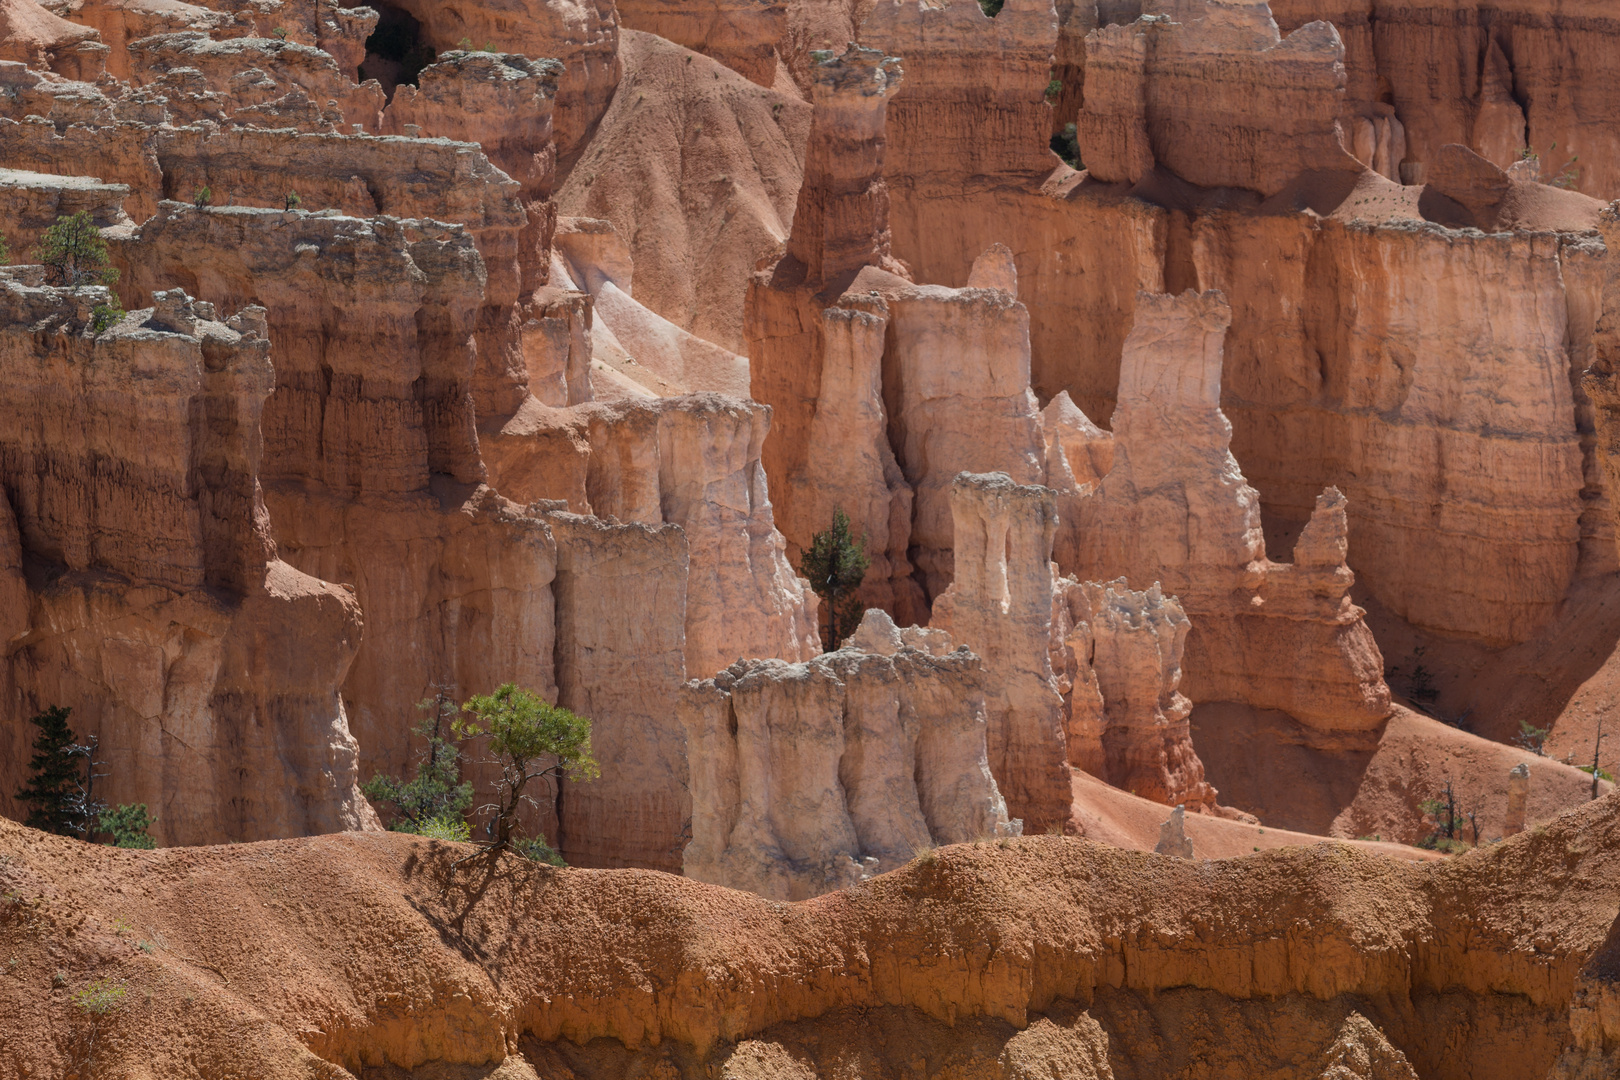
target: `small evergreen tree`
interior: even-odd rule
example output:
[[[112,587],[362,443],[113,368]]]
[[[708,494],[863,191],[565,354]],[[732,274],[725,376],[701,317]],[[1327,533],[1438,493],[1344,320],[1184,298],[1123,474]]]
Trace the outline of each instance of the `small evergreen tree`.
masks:
[[[9,246],[3,234],[0,234],[0,267],[9,264]]]
[[[81,210],[69,216],[59,216],[54,224],[47,229],[35,251],[35,256],[46,267],[55,285],[74,288],[95,284],[114,284],[118,278],[118,272],[110,266],[107,245],[88,212]]]
[[[33,828],[60,835],[76,835],[83,831],[73,809],[80,786],[81,773],[74,734],[67,724],[72,709],[52,705],[29,720],[41,731],[33,744],[34,754],[29,763],[30,780],[16,795],[18,800],[31,806],[25,824]]]
[[[864,533],[857,539],[852,536],[848,516],[841,507],[835,507],[832,526],[829,530],[815,534],[810,547],[803,552],[799,569],[822,600],[827,614],[827,632],[823,642],[825,650],[832,651],[857,627],[865,610],[855,594],[870,564],[864,549],[866,538]]]
[[[146,804],[123,804],[113,809],[102,812],[99,818],[100,830],[112,837],[112,845],[121,848],[150,850],[156,847],[155,841],[147,832],[157,820],[150,816]]]
[[[473,800],[473,785],[460,779],[461,753],[450,739],[452,726],[462,709],[450,696],[448,686],[439,685],[433,698],[423,700],[418,706],[426,715],[412,729],[427,742],[419,757],[415,778],[405,781],[378,773],[363,788],[364,795],[374,802],[392,803],[397,815],[389,827],[395,831],[434,835],[440,838],[463,839],[466,828],[461,816]]]
[[[527,786],[534,780],[547,777],[558,784],[564,775],[575,781],[590,781],[601,774],[591,751],[589,720],[552,704],[530,691],[507,682],[490,695],[475,695],[464,704],[463,715],[454,720],[453,729],[460,739],[486,737],[492,763],[500,768],[493,801],[477,809],[492,812],[491,838],[483,847],[492,854],[511,848],[533,858],[538,850],[532,843],[518,843],[516,815],[523,802],[537,805]]]

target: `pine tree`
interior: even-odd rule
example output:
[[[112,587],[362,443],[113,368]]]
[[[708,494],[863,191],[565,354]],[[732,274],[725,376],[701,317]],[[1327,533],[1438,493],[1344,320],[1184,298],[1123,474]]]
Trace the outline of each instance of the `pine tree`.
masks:
[[[47,267],[55,284],[75,288],[86,285],[115,283],[119,276],[117,270],[111,267],[106,243],[88,212],[81,210],[69,216],[61,216],[46,230],[35,252],[36,258]]]
[[[851,536],[850,522],[842,507],[835,507],[831,529],[814,535],[811,546],[803,552],[799,569],[822,600],[827,613],[827,635],[823,646],[829,651],[836,649],[843,640],[857,628],[865,609],[855,594],[870,564],[869,557],[864,553],[865,533],[858,540]]]
[[[71,712],[70,708],[51,706],[30,720],[41,732],[33,743],[34,755],[29,764],[32,779],[15,797],[32,807],[25,823],[30,827],[62,835],[82,835],[84,828],[79,802],[83,784],[79,759],[81,751],[67,722]]]
[[[436,696],[419,703],[418,708],[429,714],[412,729],[426,739],[426,745],[420,756],[416,776],[406,781],[378,773],[362,790],[373,802],[393,803],[398,815],[389,826],[394,831],[418,833],[431,829],[435,834],[458,825],[465,827],[462,815],[473,799],[473,785],[460,779],[460,751],[449,738],[452,726],[462,707],[451,698],[448,686],[438,686]]]

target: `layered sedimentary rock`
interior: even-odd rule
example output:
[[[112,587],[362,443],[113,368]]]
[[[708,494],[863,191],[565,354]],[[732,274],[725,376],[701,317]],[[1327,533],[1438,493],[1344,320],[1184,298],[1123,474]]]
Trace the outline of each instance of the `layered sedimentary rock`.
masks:
[[[1185,180],[1202,186],[1247,188],[1271,196],[1300,174],[1320,170],[1358,170],[1340,142],[1338,119],[1343,109],[1343,46],[1331,23],[1313,22],[1282,39],[1265,0],[1195,0],[1126,25],[1103,26],[1086,36],[1084,107],[1078,117],[1079,148],[1087,170],[1098,180],[1136,182],[1159,164]],[[1393,177],[1388,134],[1380,154],[1368,149],[1366,163]]]
[[[687,536],[677,526],[619,523],[554,511],[545,516],[556,543],[556,671],[558,703],[591,720],[592,753],[604,764],[601,777],[587,783],[565,783],[558,806],[561,829],[555,845],[572,866],[649,866],[678,873],[692,812],[684,731],[670,707],[685,680],[684,647],[688,581]]]
[[[940,5],[912,0],[878,0],[860,26],[860,43],[901,58],[907,69],[907,81],[892,101],[886,175],[903,213],[920,213],[933,191],[1039,180],[1057,164],[1047,148],[1051,125],[1046,97],[1059,19],[1051,0],[1007,0],[992,19],[975,0],[948,0]]]
[[[762,86],[771,87],[776,83],[779,62],[778,47],[787,30],[789,4],[781,0],[708,0],[696,4],[678,0],[624,0],[615,4],[625,28],[653,34],[707,55]]]
[[[621,53],[626,72],[623,88],[601,120],[596,134],[557,193],[561,214],[612,222],[636,263],[635,299],[678,327],[734,353],[747,353],[740,300],[759,259],[771,255],[787,237],[800,187],[811,109],[793,94],[763,90],[718,62],[646,33],[630,30],[623,33]]]
[[[686,733],[691,772],[692,838],[683,855],[685,875],[783,900],[800,899],[845,887],[903,864],[931,846],[1012,834],[1006,808],[985,760],[985,710],[978,659],[962,648],[940,657],[904,645],[891,652],[867,652],[852,645],[804,664],[741,660],[711,679],[689,683],[681,692],[679,716]]]
[[[832,302],[864,267],[888,271],[885,281],[906,284],[892,272],[905,270],[888,255],[888,201],[882,173],[886,102],[902,77],[897,60],[853,46],[840,57],[820,56],[812,69],[816,107],[792,237],[782,258],[750,279],[745,309],[752,397],[773,407],[773,430],[762,457],[791,556],[809,545],[814,533],[829,527],[835,507],[845,510],[873,561],[861,589],[864,601],[890,611],[901,623],[926,621],[926,599],[914,581],[908,554],[913,509],[911,491],[888,443],[883,367],[889,310],[883,296],[867,294],[835,308]]]
[[[554,129],[558,157],[566,158],[577,153],[614,96],[623,70],[618,54],[620,37],[617,13],[612,4],[595,0],[527,0],[500,8],[480,6],[447,7],[422,0],[407,0],[392,6],[411,17],[420,44],[438,53],[473,48],[560,60],[564,66],[558,80]]]
[[[1105,584],[1089,582],[1078,587],[1083,597],[1065,600],[1084,615],[1086,654],[1103,710],[1100,738],[1102,769],[1093,771],[1113,785],[1167,805],[1185,805],[1197,811],[1215,811],[1217,792],[1204,780],[1204,768],[1194,749],[1188,722],[1192,704],[1179,690],[1182,659],[1190,624],[1176,597],[1166,597],[1157,584],[1143,591],[1131,590],[1121,581]],[[1081,765],[1077,754],[1078,716],[1083,711],[1070,692],[1070,761]],[[1066,578],[1058,591],[1071,594],[1076,587]]]
[[[242,208],[205,210],[168,204],[119,246],[123,287],[133,296],[157,281],[177,280],[226,305],[255,298],[267,308],[277,380],[263,414],[265,487],[283,557],[303,570],[353,585],[367,619],[367,637],[343,686],[366,771],[404,772],[408,759],[407,730],[414,703],[446,684],[458,698],[512,681],[554,698],[553,538],[543,521],[484,486],[474,415],[475,333],[486,276],[471,237],[457,226]]]
[[[5,236],[7,244],[20,253],[30,251],[59,217],[70,216],[81,211],[87,212],[96,226],[103,228],[128,222],[122,203],[129,193],[127,185],[102,183],[94,177],[68,177],[0,168],[0,234]]]
[[[46,10],[32,0],[6,0],[0,7],[0,60],[26,63],[40,67],[49,67],[84,42],[95,40],[99,36],[93,28],[76,25]]]
[[[1043,487],[1019,485],[1002,473],[981,475],[964,473],[953,481],[950,500],[955,538],[955,574],[951,586],[935,602],[930,623],[982,657],[986,673],[989,760],[1013,816],[1023,819],[1032,833],[1065,825],[1071,800],[1062,700],[1055,687],[1049,651],[1053,610],[1052,539],[1058,521],[1053,493]]]
[[[0,425],[0,555],[6,604],[3,684],[15,707],[4,725],[0,803],[12,815],[34,731],[23,718],[52,704],[70,707],[78,736],[96,735],[108,775],[98,793],[112,803],[145,802],[158,818],[154,834],[164,843],[218,843],[376,826],[375,816],[357,789],[358,755],[339,691],[361,641],[361,612],[352,593],[280,562],[259,488],[260,412],[274,380],[264,310],[251,306],[221,321],[212,307],[175,290],[154,293],[154,306],[130,314],[98,335],[91,331],[92,305],[109,299],[100,287],[74,291],[40,286],[40,269],[23,267],[0,278],[0,347],[7,421]]]
[[[384,101],[382,90],[373,83],[357,86],[331,55],[314,47],[274,37],[236,37],[215,41],[207,31],[190,30],[133,40],[127,45],[129,82],[134,86],[163,93],[173,122],[180,123],[206,119],[224,123],[229,120],[254,126],[280,126],[296,101],[303,111],[319,119],[324,130],[336,130],[339,124],[355,125],[375,133]]]
[[[1080,501],[1076,528],[1077,577],[1106,580],[1121,576],[1137,586],[1158,582],[1179,597],[1196,629],[1188,640],[1184,686],[1194,701],[1229,700],[1284,711],[1317,728],[1354,730],[1375,727],[1389,712],[1389,691],[1382,678],[1382,657],[1348,591],[1354,577],[1344,564],[1347,527],[1343,496],[1329,488],[1297,542],[1293,564],[1275,564],[1266,557],[1257,493],[1246,481],[1230,451],[1231,427],[1220,409],[1223,340],[1232,314],[1219,292],[1137,296],[1136,323],[1126,343],[1113,425],[1114,463],[1093,494]]]
[[[1447,143],[1463,143],[1504,168],[1531,149],[1555,175],[1568,165],[1571,180],[1581,191],[1609,199],[1620,196],[1619,146],[1613,128],[1620,106],[1616,91],[1615,43],[1620,31],[1608,6],[1591,2],[1550,5],[1538,0],[1486,4],[1471,0],[1414,0],[1390,7],[1363,0],[1273,0],[1277,22],[1290,29],[1318,19],[1331,19],[1345,43],[1346,90],[1352,106],[1367,111],[1377,103],[1393,109],[1406,125],[1410,182],[1421,182],[1423,169]]]
[[[650,525],[679,524],[690,551],[684,635],[687,673],[703,678],[741,657],[766,655],[790,661],[805,660],[819,652],[815,597],[784,557],[784,541],[775,526],[761,461],[761,445],[769,431],[770,411],[757,404],[710,393],[658,400],[627,400],[554,411],[532,404],[484,443],[492,483],[507,496],[524,501],[559,500],[575,513]]]

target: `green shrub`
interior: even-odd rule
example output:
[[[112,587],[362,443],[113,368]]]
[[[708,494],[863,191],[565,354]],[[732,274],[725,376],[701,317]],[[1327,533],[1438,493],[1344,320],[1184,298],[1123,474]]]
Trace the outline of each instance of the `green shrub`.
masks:
[[[434,839],[463,842],[471,840],[471,828],[463,817],[452,813],[446,813],[422,823],[415,831],[417,835]]]
[[[156,847],[155,841],[147,832],[157,820],[149,815],[146,804],[123,804],[113,809],[101,812],[99,822],[101,831],[111,835],[113,847],[149,850]]]
[[[90,329],[93,336],[98,336],[121,321],[127,313],[115,298],[111,303],[95,305],[92,311],[92,318],[90,324]]]
[[[448,687],[439,686],[435,696],[419,703],[418,708],[427,714],[412,729],[426,741],[419,755],[415,776],[406,781],[377,773],[362,789],[367,798],[376,803],[392,804],[396,815],[388,827],[394,831],[421,833],[429,822],[458,819],[472,802],[473,786],[460,779],[461,752],[449,737],[461,707],[449,696]],[[441,839],[464,839],[468,837],[445,837]]]
[[[559,867],[567,866],[566,862],[551,846],[543,836],[519,838],[512,843],[513,850],[523,857],[532,861]]]

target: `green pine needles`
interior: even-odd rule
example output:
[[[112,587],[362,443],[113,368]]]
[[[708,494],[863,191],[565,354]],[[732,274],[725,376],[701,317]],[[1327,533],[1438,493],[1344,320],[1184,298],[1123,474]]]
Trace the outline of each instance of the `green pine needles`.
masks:
[[[823,646],[828,651],[832,651],[857,628],[865,610],[856,593],[871,562],[864,550],[866,539],[864,532],[858,539],[852,536],[849,518],[841,507],[835,507],[831,529],[815,534],[810,547],[802,553],[799,570],[822,600],[827,614],[827,625]]]
[[[29,763],[30,780],[15,796],[30,807],[25,823],[29,827],[60,835],[74,836],[84,834],[86,823],[84,817],[75,807],[82,785],[83,771],[74,734],[68,725],[71,709],[53,705],[30,719],[31,723],[40,731],[33,744],[34,753]]]
[[[96,759],[99,739],[93,734],[81,745],[68,723],[72,709],[53,705],[30,719],[39,732],[33,744],[34,754],[29,763],[30,779],[16,797],[31,808],[24,824],[43,831],[93,841],[98,834],[111,836],[109,843],[122,848],[151,849],[157,846],[147,830],[156,822],[144,804],[125,804],[110,809],[94,795],[95,781],[109,775],[95,770],[105,763]]]
[[[111,267],[106,243],[88,211],[80,211],[68,216],[61,216],[46,230],[35,251],[35,257],[44,265],[53,284],[74,288],[98,284],[113,285],[119,278],[118,270]]]
[[[377,773],[362,789],[367,798],[376,803],[392,804],[396,815],[389,826],[391,830],[431,836],[441,839],[468,840],[469,834],[463,814],[473,800],[473,785],[460,779],[461,752],[451,739],[451,729],[462,708],[451,698],[447,687],[439,686],[434,697],[421,701],[418,706],[426,715],[412,730],[425,739],[425,745],[418,757],[416,776],[406,781]]]

